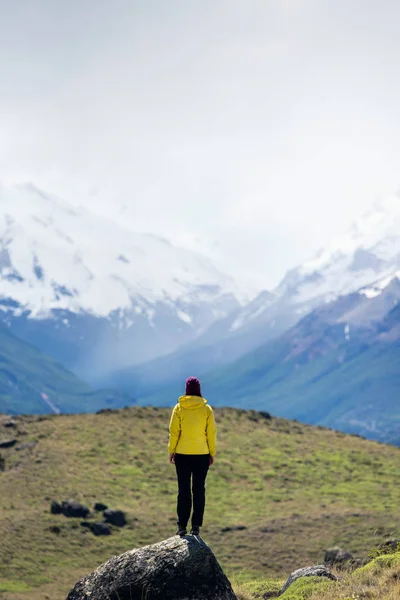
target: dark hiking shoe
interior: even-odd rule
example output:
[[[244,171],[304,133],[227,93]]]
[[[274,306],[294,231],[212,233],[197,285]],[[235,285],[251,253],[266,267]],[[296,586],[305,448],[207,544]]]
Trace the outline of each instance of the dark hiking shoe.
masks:
[[[191,535],[197,536],[200,536],[200,528],[198,527],[192,526],[191,533],[190,531]]]
[[[184,536],[187,534],[187,530],[186,527],[184,527],[178,526],[178,529],[176,535],[183,537]]]

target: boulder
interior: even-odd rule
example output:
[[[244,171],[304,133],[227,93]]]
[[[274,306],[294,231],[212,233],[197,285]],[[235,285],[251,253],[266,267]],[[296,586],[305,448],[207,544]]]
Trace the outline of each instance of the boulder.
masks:
[[[11,439],[9,439],[0,441],[0,448],[4,448],[4,449],[13,447],[17,443],[17,439],[13,438]]]
[[[17,428],[17,424],[15,420],[11,419],[7,421],[2,425],[6,428]]]
[[[96,522],[83,521],[82,523],[81,521],[81,526],[90,529],[95,536],[107,535],[111,535],[112,532],[110,527],[108,524]]]
[[[126,518],[124,512],[120,510],[108,509],[103,512],[105,522],[108,523],[115,525],[119,527],[122,527],[126,525]]]
[[[62,514],[62,509],[61,504],[54,500],[51,502],[51,506],[50,508],[51,514]]]
[[[94,506],[94,510],[97,512],[102,512],[108,509],[108,506],[100,502],[96,502]]]
[[[71,500],[67,500],[62,502],[61,507],[62,514],[67,517],[74,518],[86,518],[90,512],[89,508],[85,506],[78,502]]]
[[[399,550],[400,546],[400,540],[398,539],[393,538],[387,540],[383,543],[379,545],[378,549],[380,553],[389,554],[393,553]]]
[[[316,565],[318,566],[305,567],[292,572],[278,595],[281,595],[298,579],[302,577],[324,577],[337,582],[337,577],[333,574],[330,571],[325,565]]]
[[[349,552],[345,551],[339,547],[333,547],[326,550],[325,554],[324,563],[327,565],[338,565],[343,564],[354,559],[354,556]]]
[[[129,551],[122,555],[114,557],[76,584],[69,594],[66,600],[144,600],[224,600],[237,600],[230,584],[211,550],[201,538],[189,535],[181,538],[176,536],[152,545]]]

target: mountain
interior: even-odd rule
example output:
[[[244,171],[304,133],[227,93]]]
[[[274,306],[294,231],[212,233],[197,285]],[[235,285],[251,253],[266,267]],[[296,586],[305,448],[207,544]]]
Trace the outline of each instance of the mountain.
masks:
[[[217,404],[266,410],[282,416],[298,419],[304,422],[332,427],[347,432],[360,434],[367,437],[400,445],[400,271],[374,285],[317,308],[279,338],[260,347],[228,366],[206,377],[203,384],[213,402]]]
[[[186,341],[198,335],[212,323],[237,309],[247,298],[232,279],[218,271],[209,260],[198,254],[177,247],[158,237],[135,233],[80,208],[76,208],[28,184],[7,188],[0,185],[0,319],[15,333],[90,381],[96,382],[114,369],[144,361],[173,350]]]
[[[13,414],[40,414],[66,412],[87,412],[107,407],[121,407],[133,402],[128,396],[120,393],[93,390],[89,385],[82,381],[51,358],[45,355],[32,346],[14,336],[6,327],[0,325],[0,413]]]
[[[179,348],[174,352],[132,369],[121,370],[111,381],[111,385],[118,385],[123,389],[135,388],[139,395],[149,395],[156,391],[160,386],[181,380],[188,373],[197,373],[202,376],[211,369],[228,364],[270,340],[276,339],[314,309],[341,297],[350,296],[361,288],[379,281],[384,285],[400,267],[400,195],[395,195],[377,203],[349,228],[346,234],[334,241],[312,259],[287,273],[276,289],[262,292],[253,301],[210,325],[208,329],[195,340]]]
[[[261,346],[226,366],[217,368],[205,374],[202,379],[206,396],[214,405],[266,410],[281,416],[363,435],[367,437],[400,445],[400,270],[390,276],[360,290],[317,308],[276,339]],[[140,403],[162,406],[169,405],[182,391],[182,380],[177,380],[149,392],[138,391]]]

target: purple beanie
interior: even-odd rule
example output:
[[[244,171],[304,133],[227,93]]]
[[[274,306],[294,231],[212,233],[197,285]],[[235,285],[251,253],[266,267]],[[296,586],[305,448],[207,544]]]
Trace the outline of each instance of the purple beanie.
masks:
[[[186,381],[186,395],[191,396],[195,396],[202,397],[200,381],[197,378],[193,377],[189,377]]]

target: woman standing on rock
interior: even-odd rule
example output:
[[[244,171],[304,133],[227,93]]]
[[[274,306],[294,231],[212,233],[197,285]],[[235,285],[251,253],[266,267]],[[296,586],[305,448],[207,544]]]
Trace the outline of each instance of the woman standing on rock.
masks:
[[[175,464],[178,481],[178,500],[177,504],[178,522],[178,528],[177,535],[184,536],[187,532],[187,525],[190,517],[192,506],[191,481],[192,478],[193,504],[193,512],[191,522],[191,534],[199,535],[203,520],[205,504],[205,482],[210,464],[214,464],[216,452],[216,426],[213,411],[202,396],[200,383],[197,378],[191,377],[186,382],[186,395],[180,397],[177,404],[173,410],[170,422],[169,451],[170,464]]]

